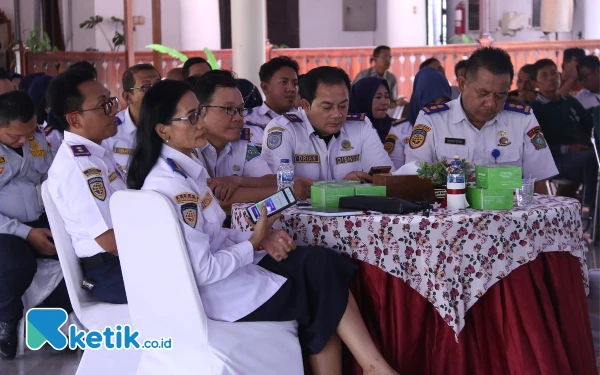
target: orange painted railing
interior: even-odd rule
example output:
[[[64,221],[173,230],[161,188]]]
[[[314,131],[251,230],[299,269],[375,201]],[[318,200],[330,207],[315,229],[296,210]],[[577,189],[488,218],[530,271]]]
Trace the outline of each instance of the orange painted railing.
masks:
[[[70,64],[80,60],[87,60],[95,64],[98,71],[98,80],[102,82],[114,93],[121,93],[121,78],[125,68],[125,54],[121,52],[34,52],[36,53],[25,53],[27,72],[46,72],[51,75],[64,71]],[[400,95],[410,97],[412,90],[412,82],[421,62],[432,56],[440,60],[446,71],[446,75],[452,85],[456,85],[454,74],[454,67],[459,60],[466,59],[479,45],[477,44],[461,44],[455,45],[393,48],[390,71],[398,78],[398,90]],[[267,46],[267,59],[284,55],[290,56],[299,62],[301,74],[317,66],[329,65],[342,67],[353,78],[362,70],[371,66],[370,59],[373,47],[296,49],[279,49]],[[525,64],[532,63],[541,58],[550,58],[560,66],[564,49],[581,46],[589,54],[600,55],[600,40],[574,40],[566,41],[517,42],[496,43],[493,45],[504,49],[510,54],[516,71]],[[214,50],[214,54],[223,69],[232,69],[232,50]],[[163,76],[170,70],[178,65],[179,61],[164,54],[162,70]],[[152,52],[136,52],[135,57],[136,62],[152,63]],[[183,51],[188,57],[205,55],[202,51]]]

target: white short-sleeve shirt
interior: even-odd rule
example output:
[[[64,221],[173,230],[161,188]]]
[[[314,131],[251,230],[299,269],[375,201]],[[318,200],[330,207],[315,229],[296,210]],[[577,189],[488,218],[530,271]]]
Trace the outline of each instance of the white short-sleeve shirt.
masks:
[[[134,147],[136,132],[137,129],[131,118],[128,108],[117,113],[117,119],[118,123],[117,134],[114,136],[103,141],[103,146],[112,151],[115,161],[127,171],[130,157]]]
[[[384,142],[384,148],[388,153],[393,163],[395,169],[398,169],[405,164],[405,147],[408,143],[412,130],[412,124],[406,119],[400,119],[392,121],[392,126]]]
[[[587,110],[595,107],[600,105],[600,95],[592,92],[584,88],[577,93],[575,97],[583,106]]]
[[[227,144],[218,156],[214,147],[209,142],[201,151],[199,157],[207,171],[210,177],[225,177],[234,175],[246,177],[261,177],[272,173],[268,165],[261,155],[257,147],[250,142],[242,140],[238,140]]]
[[[85,138],[65,130],[64,135],[64,141],[59,149],[54,162],[48,173],[48,186],[49,192],[65,224],[66,230],[70,234],[75,252],[79,258],[89,257],[104,251],[95,239],[112,227],[109,204],[111,196],[117,191],[126,188],[126,184],[109,150]]]

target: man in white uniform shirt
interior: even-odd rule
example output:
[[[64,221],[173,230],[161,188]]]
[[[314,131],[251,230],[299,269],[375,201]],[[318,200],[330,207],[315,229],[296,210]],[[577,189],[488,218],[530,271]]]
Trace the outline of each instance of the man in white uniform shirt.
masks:
[[[122,97],[128,105],[127,108],[117,113],[118,128],[117,134],[103,141],[103,146],[112,151],[115,161],[121,165],[125,171],[127,170],[130,156],[135,141],[136,127],[139,119],[141,103],[146,92],[155,84],[161,80],[161,76],[157,70],[150,64],[138,64],[127,69],[123,75],[122,80],[123,90]]]
[[[87,71],[73,69],[58,75],[49,86],[48,93],[51,109],[65,126],[64,140],[48,173],[48,186],[49,192],[65,224],[66,230],[71,236],[73,247],[80,260],[83,269],[84,281],[82,287],[90,291],[94,296],[103,301],[113,303],[123,303],[127,302],[109,207],[110,198],[116,191],[127,188],[122,173],[109,150],[101,146],[102,141],[116,134],[118,125],[116,115],[118,107],[117,97],[110,97],[110,92]]]
[[[295,175],[315,180],[347,179],[352,180],[372,180],[368,173],[371,168],[377,166],[388,166],[392,167],[392,163],[379,138],[365,114],[348,114],[350,83],[348,75],[340,68],[326,66],[313,69],[304,76],[301,82],[302,109],[295,114],[286,114],[270,122],[265,130],[262,154],[274,173],[283,159],[288,159],[294,163]]]
[[[17,326],[23,315],[22,296],[29,287],[37,271],[37,258],[56,258],[56,251],[40,195],[40,187],[52,162],[52,153],[44,135],[37,126],[33,102],[27,94],[17,91],[12,91],[0,95],[0,359],[11,359],[15,357],[18,339]],[[42,307],[60,307],[72,311],[64,281],[61,282],[43,303]]]
[[[272,59],[261,66],[259,73],[259,77],[261,81],[260,85],[266,99],[262,105],[251,109],[245,117],[245,128],[249,129],[249,140],[261,150],[262,144],[264,129],[270,121],[287,112],[295,112],[295,101],[298,94],[298,75],[299,67],[296,61],[286,56],[280,56]]]
[[[524,177],[533,177],[537,179],[535,187],[537,193],[548,193],[544,180],[559,174],[541,129],[529,105],[522,103],[505,101],[514,75],[513,67],[509,55],[499,48],[485,47],[473,53],[467,62],[466,77],[459,77],[459,84],[462,94],[459,98],[447,103],[425,107],[419,114],[416,121],[406,149],[406,164],[413,161],[434,162],[442,158],[452,159],[456,155],[476,165],[508,165],[521,167]]]

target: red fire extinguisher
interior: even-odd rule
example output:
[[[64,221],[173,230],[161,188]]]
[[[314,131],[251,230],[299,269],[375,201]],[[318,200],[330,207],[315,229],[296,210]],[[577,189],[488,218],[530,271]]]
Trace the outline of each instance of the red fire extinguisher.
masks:
[[[465,34],[465,6],[463,1],[462,1],[460,2],[459,2],[455,9],[455,33],[456,35],[460,35]]]

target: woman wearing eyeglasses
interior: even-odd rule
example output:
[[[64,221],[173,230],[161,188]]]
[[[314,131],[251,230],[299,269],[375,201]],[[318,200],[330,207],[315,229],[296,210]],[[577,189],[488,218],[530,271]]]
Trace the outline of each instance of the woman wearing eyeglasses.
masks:
[[[217,107],[202,107],[194,94],[183,81],[162,81],[148,91],[143,101],[139,126],[127,180],[129,188],[157,191],[169,199],[177,213],[197,285],[207,316],[211,319],[230,322],[245,321],[282,321],[297,320],[299,327],[299,340],[306,353],[310,355],[311,366],[316,374],[341,374],[341,340],[345,343],[367,374],[396,374],[381,356],[368,333],[354,299],[347,288],[356,268],[349,260],[329,249],[314,247],[295,247],[291,238],[283,231],[272,231],[271,226],[278,217],[267,218],[265,208],[252,233],[221,228],[225,215],[205,181],[206,169],[192,159],[192,150],[206,146],[208,132],[203,118],[204,111],[221,110]],[[237,107],[239,103],[221,104]]]

